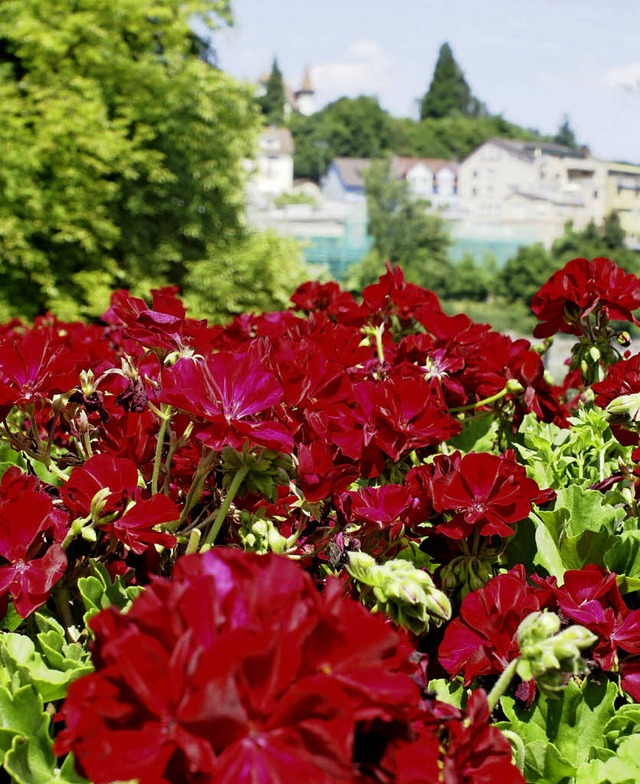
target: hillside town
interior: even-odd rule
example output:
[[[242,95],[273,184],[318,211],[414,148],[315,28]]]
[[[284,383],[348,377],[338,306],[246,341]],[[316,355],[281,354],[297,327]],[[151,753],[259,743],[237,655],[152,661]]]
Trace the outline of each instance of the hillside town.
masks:
[[[591,156],[588,146],[569,146],[539,139],[527,140],[494,137],[487,139],[459,160],[393,154],[391,161],[392,173],[407,185],[413,197],[428,201],[428,208],[445,220],[452,239],[451,253],[453,260],[469,253],[478,258],[491,254],[499,265],[514,255],[519,247],[539,242],[548,248],[569,221],[578,231],[592,222],[600,226],[607,214],[616,213],[630,249],[640,251],[640,165],[603,160]],[[267,125],[260,137],[254,161],[247,163],[251,176],[248,188],[248,221],[258,229],[270,228],[301,241],[306,261],[326,266],[331,274],[340,279],[348,267],[366,254],[372,241],[367,233],[365,174],[371,163],[371,158],[337,156],[319,168],[317,179],[294,177],[295,140],[288,126]],[[306,67],[297,89],[282,81],[284,122],[294,115],[311,116],[317,111],[311,69]],[[256,97],[260,102],[268,92],[269,74],[262,75],[256,86]]]
[[[547,246],[560,235],[567,220],[580,229],[591,221],[600,224],[608,213],[617,212],[630,249],[640,250],[640,165],[599,160],[591,157],[587,148],[579,151],[557,144],[490,138],[460,161],[426,158],[394,156],[391,164],[398,179],[405,180],[415,197],[428,200],[432,209],[448,222],[453,238],[453,254],[490,252],[503,262],[520,246],[540,241]],[[307,261],[327,264],[331,272],[339,277],[351,263],[358,260],[368,249],[366,201],[364,176],[371,159],[338,157],[330,162],[319,183],[293,180],[294,141],[288,128],[268,127],[261,136],[249,189],[248,219],[259,228],[270,227],[302,241]]]

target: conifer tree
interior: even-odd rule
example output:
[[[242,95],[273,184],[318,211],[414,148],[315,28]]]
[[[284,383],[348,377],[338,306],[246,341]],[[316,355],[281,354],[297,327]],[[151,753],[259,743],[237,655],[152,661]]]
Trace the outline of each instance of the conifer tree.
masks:
[[[451,48],[448,43],[444,43],[440,48],[432,80],[428,91],[423,98],[421,106],[421,119],[434,118],[440,118],[457,114],[474,117],[480,116],[486,113],[484,105],[474,97],[461,69],[455,60]]]
[[[284,124],[285,102],[285,93],[283,77],[278,65],[277,60],[274,58],[271,71],[266,84],[266,91],[260,100],[260,104],[263,114],[268,125],[280,126]]]

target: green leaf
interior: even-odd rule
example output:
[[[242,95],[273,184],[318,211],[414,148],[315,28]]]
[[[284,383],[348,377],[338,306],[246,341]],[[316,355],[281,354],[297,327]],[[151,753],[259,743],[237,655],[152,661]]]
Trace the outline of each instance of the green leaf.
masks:
[[[93,668],[90,663],[77,663],[75,667],[64,670],[53,669],[47,665],[41,654],[36,651],[33,641],[24,635],[13,633],[4,633],[0,639],[0,655],[5,668],[11,676],[17,676],[22,683],[32,683],[45,702],[53,701],[63,698],[66,694],[68,686],[71,682],[84,674],[92,672]]]
[[[17,748],[27,743],[30,747],[27,755],[38,772],[47,768],[49,778],[27,779],[27,784],[35,784],[40,781],[50,783],[55,765],[55,758],[51,752],[52,744],[49,734],[50,716],[44,712],[42,699],[32,685],[26,685],[12,692],[0,686],[0,747],[5,756],[25,753]]]
[[[627,592],[640,589],[640,530],[629,530],[623,532],[604,555],[603,561],[606,568],[624,578],[624,582],[620,586],[622,592],[625,587]]]
[[[433,693],[436,699],[461,709],[466,697],[466,693],[461,681],[456,679],[451,680],[443,679],[431,679],[428,684],[429,692]]]
[[[576,778],[576,784],[636,784],[640,779],[640,735],[635,734],[626,738],[621,742],[616,754],[605,761],[596,759],[583,763],[578,770]]]
[[[128,609],[134,598],[142,592],[143,588],[136,586],[127,586],[122,578],[118,575],[112,580],[106,568],[100,563],[93,560],[90,565],[93,572],[90,576],[78,579],[78,588],[86,610],[83,619],[86,627],[91,617],[110,606],[115,606],[124,611]]]
[[[538,552],[534,559],[534,563],[541,565],[562,583],[564,571],[571,569],[579,569],[589,563],[603,565],[604,555],[617,539],[615,532],[617,526],[624,516],[624,510],[608,505],[600,492],[575,486],[560,489],[553,510],[540,510],[530,516],[536,526],[536,540]]]
[[[604,679],[599,683],[586,680],[580,685],[572,678],[556,698],[548,698],[540,693],[531,708],[524,708],[511,697],[502,697],[501,704],[508,721],[500,723],[500,727],[516,733],[522,738],[525,746],[525,769],[528,781],[539,783],[541,775],[548,784],[558,784],[573,774],[582,763],[597,756],[597,752],[602,746],[604,731],[614,712],[614,705],[617,694],[617,685]]]
[[[449,443],[451,447],[466,453],[473,451],[480,452],[495,452],[498,441],[497,437],[499,426],[497,419],[494,417],[483,417],[475,419],[468,419],[463,421],[463,428],[460,434],[450,439]]]

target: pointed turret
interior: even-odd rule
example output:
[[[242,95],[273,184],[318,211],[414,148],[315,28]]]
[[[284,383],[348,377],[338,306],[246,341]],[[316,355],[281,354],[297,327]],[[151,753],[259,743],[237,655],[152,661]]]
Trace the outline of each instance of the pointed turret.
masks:
[[[304,69],[300,88],[295,93],[297,111],[306,116],[313,114],[315,111],[315,91],[312,84],[311,77],[311,73],[308,64]]]

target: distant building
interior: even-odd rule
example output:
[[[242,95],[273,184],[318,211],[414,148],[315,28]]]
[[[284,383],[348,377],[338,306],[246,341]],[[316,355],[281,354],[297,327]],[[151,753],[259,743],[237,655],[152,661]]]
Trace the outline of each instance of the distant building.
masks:
[[[323,197],[329,201],[346,202],[365,202],[365,188],[364,175],[371,163],[371,159],[365,158],[335,157],[329,165],[328,169],[321,181],[321,189]]]
[[[606,164],[606,184],[605,197],[607,212],[616,211],[619,217],[621,225],[625,232],[627,245],[634,250],[640,250],[640,165],[635,164],[610,162]]]
[[[294,144],[290,129],[270,126],[260,135],[255,160],[247,163],[250,174],[248,186],[248,199],[250,203],[266,206],[270,200],[292,189],[293,185],[293,162]]]
[[[590,157],[587,150],[578,151],[561,145],[536,141],[519,141],[495,138],[488,140],[473,151],[460,163],[458,179],[459,199],[467,214],[462,231],[473,231],[474,224],[481,224],[484,233],[492,223],[501,231],[517,235],[520,226],[525,234],[547,244],[562,233],[565,224],[569,219],[579,228],[584,226],[591,220],[601,224],[605,214],[605,193],[606,165]]]
[[[439,159],[395,156],[392,159],[392,170],[398,179],[407,182],[410,191],[415,197],[428,200],[435,208],[444,209],[457,205],[458,179],[458,166],[456,162]],[[371,163],[371,159],[361,158],[337,157],[331,163],[321,182],[321,187],[324,198],[334,201],[351,202],[365,202],[365,185],[364,176]]]
[[[441,159],[394,156],[392,163],[393,170],[398,178],[407,182],[410,192],[417,198],[427,199],[435,209],[447,209],[457,206],[458,198],[458,162]]]

